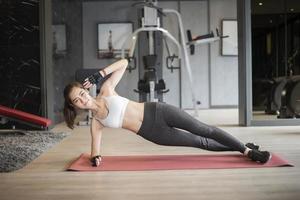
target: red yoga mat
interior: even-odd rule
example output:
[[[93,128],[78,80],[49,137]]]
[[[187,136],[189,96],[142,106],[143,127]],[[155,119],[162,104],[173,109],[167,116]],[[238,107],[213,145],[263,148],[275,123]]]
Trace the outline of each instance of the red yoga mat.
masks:
[[[71,164],[67,169],[73,171],[135,171],[158,170],[175,170],[198,169],[211,169],[246,168],[278,167],[288,166],[292,167],[293,166],[286,161],[275,154],[272,154],[271,160],[264,164],[257,163],[252,161],[246,157],[242,155],[238,154],[225,154],[203,155],[150,155],[128,156],[103,156],[101,164],[99,167],[92,167],[89,158],[89,154],[81,154],[80,157],[73,162]]]
[[[276,154],[272,154],[272,158],[267,163],[263,164],[258,163],[250,160],[246,157],[240,154],[224,154],[202,155],[151,155],[129,156],[103,156],[101,164],[99,167],[92,167],[89,158],[89,154],[82,154],[66,169],[73,171],[134,171],[157,170],[167,170],[200,169],[219,169],[242,168],[250,168],[273,167],[293,167],[293,165],[289,163]]]

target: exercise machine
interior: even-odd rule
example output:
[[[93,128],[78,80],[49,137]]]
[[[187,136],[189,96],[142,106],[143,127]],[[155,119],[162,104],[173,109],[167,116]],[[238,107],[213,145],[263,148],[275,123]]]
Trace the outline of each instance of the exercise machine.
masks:
[[[298,76],[293,76],[286,80],[281,81],[285,83],[285,87],[282,89],[281,94],[281,98],[279,98],[281,101],[281,105],[277,114],[278,119],[279,118],[300,118],[300,77]]]
[[[10,122],[12,122],[12,127],[10,128],[14,129],[16,128],[13,122],[15,122],[27,125],[31,127],[37,128],[40,129],[47,129],[52,123],[53,122],[49,119],[33,114],[25,112],[15,109],[0,105],[0,124],[6,124]]]
[[[154,55],[148,55],[143,57],[144,67],[145,65],[145,70],[143,79],[140,79],[138,83],[138,90],[134,89],[134,91],[140,94],[140,101],[148,101],[152,102],[163,101],[162,95],[160,95],[169,91],[169,89],[166,89],[166,87],[165,83],[163,79],[158,80],[156,71],[156,67],[157,55],[153,54]]]
[[[136,43],[141,47],[138,52],[140,60],[144,67],[139,68],[140,77],[137,89],[133,90],[139,94],[139,101],[143,102],[147,101],[154,102],[158,101],[163,102],[163,94],[169,91],[166,86],[162,73],[162,68],[163,60],[162,56],[163,52],[163,33],[167,34],[173,41],[175,39],[168,33],[166,33],[166,30],[160,27],[161,20],[160,20],[162,12],[161,14],[160,8],[156,7],[156,2],[139,2],[132,5],[134,6],[143,5],[143,9],[139,9],[139,18],[141,18],[141,28],[137,29],[128,39],[128,41],[131,40],[131,45],[129,55],[129,57],[133,56],[134,50]]]
[[[277,115],[277,118],[299,118],[300,116],[300,77],[298,76],[295,76],[291,77],[282,77],[276,78],[272,80],[272,84],[270,88],[269,93],[267,93],[267,100],[265,106],[266,106],[265,113],[268,114],[272,114]]]
[[[207,34],[201,35],[194,37],[192,35],[191,30],[187,30],[187,33],[188,41],[187,45],[190,49],[190,54],[193,55],[194,55],[195,51],[195,46],[200,45],[211,43],[221,40],[222,38],[226,38],[230,36],[224,36],[219,34],[219,30],[217,28],[216,30],[216,36],[213,31]]]
[[[145,57],[144,60],[146,60],[146,66],[151,68],[151,63],[147,63],[147,61],[155,58],[155,56],[162,54],[154,54],[154,40],[155,34],[167,39],[174,43],[177,47],[178,51],[178,57],[181,58],[183,57],[188,76],[189,84],[190,89],[192,97],[193,107],[195,111],[195,115],[198,116],[198,110],[197,105],[200,101],[196,100],[194,87],[193,82],[193,78],[186,46],[186,43],[181,15],[175,10],[158,8],[157,5],[157,1],[149,1],[144,4],[144,15],[142,19],[142,27],[134,31],[132,35],[130,35],[124,44],[122,50],[122,57],[125,58],[125,44],[130,41],[130,48],[128,57],[133,57],[134,52],[139,33],[144,32],[148,33],[149,43],[149,58]],[[160,20],[158,16],[158,12],[161,15],[174,14],[177,18],[179,26],[181,42],[180,43],[165,29],[160,26]],[[147,86],[145,91],[149,91],[149,100],[155,100],[155,94],[153,94],[153,91],[161,90],[160,94],[168,91],[165,90],[165,86],[161,80],[161,87],[159,87],[159,82],[155,84],[155,78],[153,78],[156,72],[152,69],[152,73],[148,73],[151,78],[143,81],[149,82],[149,87]],[[140,90],[137,91],[140,92]]]

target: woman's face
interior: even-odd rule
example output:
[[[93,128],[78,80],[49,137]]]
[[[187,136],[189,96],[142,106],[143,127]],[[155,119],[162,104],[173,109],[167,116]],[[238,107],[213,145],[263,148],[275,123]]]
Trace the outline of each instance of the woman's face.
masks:
[[[90,109],[92,105],[92,102],[93,98],[89,95],[88,91],[82,88],[76,87],[74,87],[71,91],[69,95],[71,101],[74,106],[80,109]]]

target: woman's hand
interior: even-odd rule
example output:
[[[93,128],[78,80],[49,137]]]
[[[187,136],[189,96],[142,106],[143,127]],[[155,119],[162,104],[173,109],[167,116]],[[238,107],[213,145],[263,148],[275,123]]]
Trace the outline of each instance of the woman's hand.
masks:
[[[98,155],[91,158],[92,165],[93,167],[97,167],[101,165],[100,164],[102,160],[101,155]]]
[[[105,75],[106,74],[102,75],[100,71],[98,72],[97,72],[90,76],[86,78],[83,84],[83,87],[86,89],[90,88],[93,84],[97,84],[103,80]]]
[[[88,89],[94,84],[90,83],[90,82],[88,78],[87,77],[84,81],[83,86],[85,89]]]

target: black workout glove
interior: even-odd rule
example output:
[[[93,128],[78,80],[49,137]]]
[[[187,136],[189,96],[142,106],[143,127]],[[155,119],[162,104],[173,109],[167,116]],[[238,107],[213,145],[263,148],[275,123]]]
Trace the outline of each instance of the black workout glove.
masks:
[[[102,159],[101,155],[98,155],[93,157],[89,160],[92,162],[92,166],[95,167],[97,167],[96,160],[97,158],[98,160],[99,158],[100,164]]]
[[[105,78],[100,74],[102,73],[99,72],[97,72],[87,78],[90,83],[93,84],[97,84],[103,79]]]

